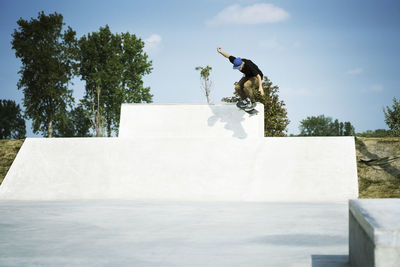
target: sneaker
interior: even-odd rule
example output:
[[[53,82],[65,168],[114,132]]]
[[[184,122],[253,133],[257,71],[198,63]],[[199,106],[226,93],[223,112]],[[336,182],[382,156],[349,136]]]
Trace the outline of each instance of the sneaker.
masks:
[[[243,109],[244,107],[245,109],[248,103],[245,98],[244,100],[243,98],[243,100],[238,101],[236,105],[237,107]]]
[[[256,102],[248,102],[246,106],[244,107],[245,111],[249,111],[254,109],[256,106],[257,105]]]

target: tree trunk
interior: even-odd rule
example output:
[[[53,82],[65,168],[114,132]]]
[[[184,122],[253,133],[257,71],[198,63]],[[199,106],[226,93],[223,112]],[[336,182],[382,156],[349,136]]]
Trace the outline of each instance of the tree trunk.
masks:
[[[207,103],[210,104],[209,94],[209,90],[210,89],[206,88],[206,93]]]
[[[210,103],[210,93],[212,84],[210,80],[205,80],[204,82],[204,86],[207,102],[209,105]]]
[[[107,120],[107,136],[110,137],[111,137],[111,121],[109,120]]]
[[[52,120],[50,120],[48,124],[48,138],[52,138],[53,131],[52,124]]]
[[[100,103],[100,99],[101,89],[98,85],[96,89],[97,95],[97,110],[95,114],[95,122],[96,136],[99,137],[104,137],[104,121],[101,113]]]

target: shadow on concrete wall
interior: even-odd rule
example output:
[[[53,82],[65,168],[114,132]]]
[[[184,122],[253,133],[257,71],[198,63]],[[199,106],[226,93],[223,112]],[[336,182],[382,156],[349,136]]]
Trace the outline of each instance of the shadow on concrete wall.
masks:
[[[355,140],[358,149],[361,154],[364,157],[359,159],[360,163],[367,165],[374,168],[378,168],[384,171],[389,175],[395,178],[399,179],[400,177],[400,169],[396,168],[394,163],[399,161],[400,159],[400,155],[396,155],[385,157],[381,157],[374,153],[370,152],[367,146],[361,139],[357,138]]]
[[[227,109],[221,108],[221,106],[212,105],[208,105],[214,115],[208,118],[208,127],[212,127],[218,122],[224,124],[224,128],[228,130],[233,132],[232,136],[236,138],[243,139],[247,138],[247,134],[242,124],[245,119],[244,117],[245,113],[238,110],[237,112],[227,112]]]

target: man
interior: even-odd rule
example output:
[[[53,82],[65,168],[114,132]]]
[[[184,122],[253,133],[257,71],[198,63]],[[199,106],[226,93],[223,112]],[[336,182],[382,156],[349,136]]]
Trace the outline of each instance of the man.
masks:
[[[262,87],[262,82],[263,74],[256,64],[255,64],[250,60],[242,58],[232,56],[225,52],[221,51],[221,47],[219,45],[217,48],[218,53],[229,59],[229,60],[233,65],[233,69],[237,69],[245,75],[235,84],[235,91],[240,95],[241,99],[237,104],[238,107],[246,110],[250,110],[254,109],[256,105],[254,91],[258,89],[262,96],[264,95],[264,91]]]

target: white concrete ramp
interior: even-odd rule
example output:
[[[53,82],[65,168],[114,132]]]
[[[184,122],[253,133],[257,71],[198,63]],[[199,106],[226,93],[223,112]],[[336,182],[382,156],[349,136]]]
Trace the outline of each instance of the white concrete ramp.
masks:
[[[354,137],[278,138],[254,137],[259,135],[259,125],[253,122],[245,126],[249,116],[243,112],[240,116],[240,121],[236,121],[238,116],[218,115],[228,119],[224,125],[241,124],[247,135],[245,138],[235,137],[232,129],[221,126],[215,130],[221,133],[214,137],[210,136],[213,128],[208,123],[211,113],[204,114],[207,107],[192,105],[185,114],[188,118],[181,120],[190,126],[190,111],[196,109],[193,119],[204,120],[202,126],[198,124],[195,132],[187,131],[176,137],[170,137],[175,130],[182,132],[178,122],[174,122],[176,127],[171,127],[172,122],[166,124],[167,137],[157,136],[163,132],[162,124],[158,124],[159,129],[146,127],[146,121],[139,122],[132,110],[131,116],[121,115],[121,138],[62,138],[42,139],[27,138],[0,188],[0,199],[31,200],[94,199],[163,200],[196,201],[345,201],[351,198],[357,198],[358,192]],[[148,120],[162,115],[162,105],[140,106],[139,109],[147,109],[144,113]],[[221,106],[219,112],[232,114],[238,110],[233,105]],[[131,126],[137,125],[140,132],[135,132]],[[128,123],[130,116],[135,123]],[[224,130],[230,135],[224,137]],[[172,106],[164,106],[168,111]],[[157,111],[152,113],[153,108]]]

